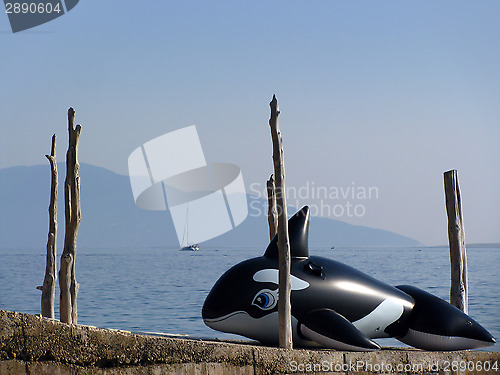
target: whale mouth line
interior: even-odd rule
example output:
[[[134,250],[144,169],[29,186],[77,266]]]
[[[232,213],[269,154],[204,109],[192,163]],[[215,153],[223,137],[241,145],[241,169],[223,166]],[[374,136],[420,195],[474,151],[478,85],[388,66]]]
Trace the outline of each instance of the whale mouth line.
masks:
[[[225,315],[220,317],[214,318],[204,318],[204,321],[207,322],[212,323],[216,323],[224,321],[237,315],[250,315],[246,312],[241,310],[240,311],[236,311]]]

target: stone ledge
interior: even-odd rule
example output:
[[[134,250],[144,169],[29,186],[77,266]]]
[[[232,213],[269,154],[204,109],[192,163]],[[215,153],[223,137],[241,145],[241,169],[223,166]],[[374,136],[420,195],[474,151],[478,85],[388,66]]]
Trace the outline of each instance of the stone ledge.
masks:
[[[14,312],[0,311],[0,374],[132,374],[279,374],[292,373],[359,374],[378,374],[387,373],[400,374],[419,373],[424,374],[449,373],[472,374],[492,374],[496,371],[484,371],[485,363],[500,365],[500,353],[476,351],[430,352],[410,349],[390,350],[385,349],[374,352],[343,352],[331,350],[288,350],[249,344],[139,335],[126,332],[76,325],[71,325],[33,315]],[[454,364],[470,366],[463,372],[452,371]]]

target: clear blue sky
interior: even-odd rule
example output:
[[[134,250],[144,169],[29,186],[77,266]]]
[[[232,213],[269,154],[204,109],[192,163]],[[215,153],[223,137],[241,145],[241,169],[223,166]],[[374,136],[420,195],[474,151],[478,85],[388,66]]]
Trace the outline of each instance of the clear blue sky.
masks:
[[[418,239],[428,245],[447,243],[442,172],[458,168],[462,192],[467,242],[499,242],[500,182],[500,2],[494,1],[239,1],[81,1],[71,12],[47,24],[12,35],[6,14],[0,15],[1,74],[0,79],[0,168],[47,163],[43,155],[49,151],[51,134],[59,134],[58,157],[62,161],[66,145],[66,109],[74,105],[83,128],[79,161],[98,165],[126,175],[128,154],[144,142],[178,128],[196,123],[207,160],[229,162],[240,165],[247,188],[263,184],[272,171],[271,146],[268,124],[270,99],[276,93],[282,114],[280,120],[285,148],[287,183],[290,187],[361,188],[376,187],[378,195],[369,199],[329,198],[323,202],[306,198],[298,202],[316,205],[363,205],[364,215],[340,215],[339,220],[389,230]]]

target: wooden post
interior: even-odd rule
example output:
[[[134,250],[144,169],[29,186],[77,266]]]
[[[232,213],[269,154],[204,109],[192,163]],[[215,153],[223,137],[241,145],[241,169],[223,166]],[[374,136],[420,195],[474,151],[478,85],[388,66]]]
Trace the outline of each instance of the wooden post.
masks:
[[[278,302],[279,324],[279,344],[281,348],[292,349],[291,304],[290,300],[291,290],[291,283],[290,270],[291,264],[288,231],[287,211],[285,191],[285,174],[283,150],[281,132],[280,134],[278,119],[280,113],[276,97],[274,94],[271,103],[270,101],[271,113],[269,124],[271,129],[271,133],[273,146],[273,157],[275,181],[275,192],[277,207],[278,225],[277,229],[278,235],[279,267],[279,298]]]
[[[272,240],[277,232],[277,225],[278,219],[276,209],[276,202],[275,189],[274,176],[272,173],[269,179],[266,184],[267,188],[268,202],[268,218],[269,230],[270,240]]]
[[[76,281],[75,273],[76,253],[76,242],[78,230],[81,219],[80,196],[80,188],[79,165],[77,157],[78,151],[78,143],[81,130],[81,125],[74,126],[75,111],[72,107],[68,111],[68,120],[69,142],[66,158],[65,202],[65,222],[66,226],[65,231],[64,247],[61,259],[61,265],[59,274],[60,296],[60,318],[62,322],[73,324],[77,324],[77,296],[79,285]]]
[[[42,290],[41,303],[41,312],[43,317],[54,319],[55,317],[55,311],[54,307],[55,297],[56,265],[56,253],[57,231],[57,201],[58,175],[56,159],[56,136],[55,133],[52,137],[51,155],[45,155],[48,160],[49,160],[51,168],[51,189],[49,209],[49,230],[46,248],[46,270],[43,285],[36,288]]]
[[[448,234],[450,250],[451,274],[450,303],[464,312],[468,314],[467,259],[465,241],[465,235],[462,214],[461,199],[457,171],[455,170],[444,172],[444,182],[446,205],[448,220]]]

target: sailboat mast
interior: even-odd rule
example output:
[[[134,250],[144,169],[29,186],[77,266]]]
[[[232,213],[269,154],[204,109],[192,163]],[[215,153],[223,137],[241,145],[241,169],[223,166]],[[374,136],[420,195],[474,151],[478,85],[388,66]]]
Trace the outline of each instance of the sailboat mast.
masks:
[[[187,204],[185,222],[185,226],[183,236],[183,241],[181,245],[181,247],[184,246],[188,246],[189,244],[189,240],[188,236],[189,236],[188,232],[189,208],[189,204]]]

